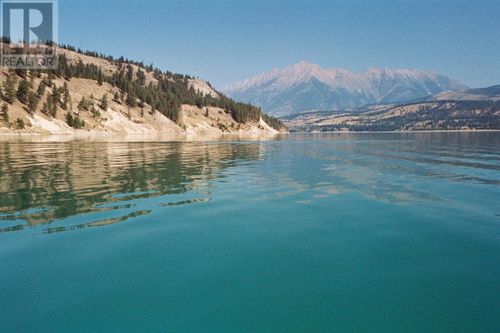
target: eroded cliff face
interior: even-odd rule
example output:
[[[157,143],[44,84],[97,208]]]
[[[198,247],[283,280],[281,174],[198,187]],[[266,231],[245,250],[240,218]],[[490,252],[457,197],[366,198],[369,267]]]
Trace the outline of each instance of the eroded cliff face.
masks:
[[[97,120],[92,114],[82,111],[74,113],[85,122],[85,128],[76,129],[68,125],[63,114],[51,117],[39,112],[30,114],[16,104],[17,108],[10,111],[9,116],[18,119],[22,119],[24,123],[24,128],[20,128],[14,123],[8,125],[3,122],[0,126],[0,135],[74,135],[79,136],[108,135],[131,136],[143,135],[152,136],[160,136],[164,138],[179,139],[188,138],[192,139],[228,135],[232,135],[244,137],[271,137],[281,132],[267,125],[261,118],[259,122],[238,123],[227,113],[222,108],[208,107],[200,108],[190,105],[181,105],[179,124],[174,122],[158,112],[152,113],[137,107],[130,108],[114,103],[110,105],[106,110],[100,110],[100,115]]]

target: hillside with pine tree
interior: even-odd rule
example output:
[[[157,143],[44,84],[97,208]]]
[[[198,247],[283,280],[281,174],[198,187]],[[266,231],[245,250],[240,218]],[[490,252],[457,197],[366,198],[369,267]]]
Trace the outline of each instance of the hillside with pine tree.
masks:
[[[57,47],[58,61],[58,69],[46,70],[0,69],[0,133],[67,134],[82,133],[151,134],[167,134],[175,136],[206,134],[214,135],[221,134],[261,135],[274,134],[285,130],[283,124],[277,119],[262,113],[260,108],[249,104],[236,102],[217,91],[207,82],[194,77],[161,70],[153,66],[121,57],[117,58],[92,51],[84,51],[68,45],[61,45]]]

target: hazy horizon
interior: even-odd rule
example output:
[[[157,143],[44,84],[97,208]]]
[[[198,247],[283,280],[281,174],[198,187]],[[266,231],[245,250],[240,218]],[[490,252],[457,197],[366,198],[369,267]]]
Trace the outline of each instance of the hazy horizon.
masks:
[[[497,36],[500,26],[495,14],[500,12],[500,4],[490,1],[391,1],[387,2],[333,1],[329,2],[315,1],[304,3],[293,1],[216,1],[212,2],[152,1],[105,2],[68,0],[59,2],[59,41],[82,48],[151,63],[162,69],[197,76],[212,83],[218,89],[261,73],[280,68],[305,60],[325,68],[343,68],[357,73],[373,67],[388,68],[408,68],[434,71],[458,80],[471,87],[482,87],[500,83],[500,42]]]

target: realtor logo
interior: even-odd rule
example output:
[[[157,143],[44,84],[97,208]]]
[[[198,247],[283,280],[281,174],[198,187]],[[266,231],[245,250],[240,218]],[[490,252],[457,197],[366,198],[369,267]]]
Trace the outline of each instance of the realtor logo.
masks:
[[[57,0],[0,0],[1,18],[1,35],[3,38],[0,53],[2,66],[18,69],[53,69],[57,67],[57,57],[55,53],[55,47],[57,44]]]

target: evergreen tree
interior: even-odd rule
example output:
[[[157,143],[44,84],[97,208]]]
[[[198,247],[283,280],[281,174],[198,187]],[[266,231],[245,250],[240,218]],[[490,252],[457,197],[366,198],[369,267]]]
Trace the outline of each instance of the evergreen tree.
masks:
[[[133,69],[131,65],[129,63],[127,66],[127,72],[126,76],[128,81],[131,82],[133,78]]]
[[[104,94],[101,99],[100,105],[101,109],[103,109],[105,112],[108,108],[108,103],[107,94]]]
[[[146,78],[144,73],[140,68],[137,73],[137,79],[140,86],[141,84],[141,86],[145,84],[145,82]]]
[[[11,104],[15,101],[16,95],[16,91],[17,79],[13,76],[8,76],[4,83],[4,100]]]
[[[63,91],[63,102],[62,107],[64,110],[68,110],[68,109],[71,99],[68,86],[66,82],[64,82]]]
[[[19,84],[17,92],[17,97],[19,101],[25,104],[28,102],[28,96],[30,92],[30,88],[28,80],[22,79]]]
[[[128,105],[132,106],[136,106],[137,103],[136,98],[134,94],[132,88],[127,95],[127,99],[126,101]]]
[[[44,93],[45,93],[46,85],[45,81],[42,80],[39,85],[37,90],[37,94],[39,98],[43,97]]]
[[[74,125],[74,119],[71,113],[72,112],[68,112],[66,116],[66,123],[71,127],[75,126]]]
[[[93,116],[93,117],[97,118],[100,117],[100,113],[98,109],[97,109],[93,106],[92,105],[90,112],[91,110],[91,112]]]
[[[42,112],[55,118],[57,113],[57,104],[53,99],[53,95],[52,95],[49,93],[47,93],[46,101],[43,105],[41,110]]]
[[[97,81],[98,85],[102,86],[103,84],[103,74],[101,69],[99,69],[98,73],[98,77]]]
[[[29,91],[28,96],[28,110],[32,115],[36,110],[36,108],[38,104],[38,99],[36,95],[36,94],[31,91]]]
[[[57,106],[61,101],[61,93],[59,89],[54,85],[53,89],[52,90],[52,99],[53,103]]]
[[[7,103],[3,103],[1,110],[3,120],[8,123],[9,121],[9,108]]]
[[[89,111],[90,108],[92,104],[91,100],[85,99],[84,95],[78,105],[78,109],[81,111]]]
[[[52,83],[53,79],[53,75],[54,76],[52,72],[53,71],[49,71],[47,79],[48,82],[47,83],[48,86],[51,87],[53,82]]]
[[[16,128],[19,129],[24,129],[25,127],[25,123],[23,119],[17,118],[15,124],[16,124]]]
[[[47,93],[46,101],[42,107],[42,112],[48,115],[50,115],[53,107],[52,97],[50,93]]]
[[[76,129],[84,128],[85,124],[84,120],[79,117],[80,116],[76,116],[74,119],[73,123],[73,127]]]

